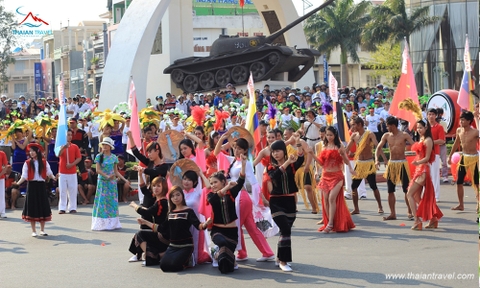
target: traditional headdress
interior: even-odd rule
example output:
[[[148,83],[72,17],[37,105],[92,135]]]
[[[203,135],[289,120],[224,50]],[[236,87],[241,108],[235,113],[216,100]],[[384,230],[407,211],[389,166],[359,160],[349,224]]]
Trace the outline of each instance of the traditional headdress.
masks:
[[[229,118],[230,116],[230,114],[226,111],[215,110],[215,117],[216,119],[214,124],[214,129],[215,131],[219,131],[223,121]]]
[[[142,129],[150,125],[151,124],[155,124],[158,128],[161,118],[160,113],[151,108],[148,108],[150,107],[142,109],[139,113],[139,118],[141,125]]]
[[[114,121],[119,121],[123,123],[126,122],[124,118],[118,114],[114,113],[111,110],[107,109],[103,112],[94,112],[93,115],[101,117],[100,118],[99,122],[100,124],[98,129],[102,131],[109,124],[112,128],[114,125]]]
[[[408,98],[400,102],[398,107],[401,109],[403,109],[412,112],[417,120],[419,120],[423,119],[423,117],[421,109],[418,104],[415,103],[412,99]]]

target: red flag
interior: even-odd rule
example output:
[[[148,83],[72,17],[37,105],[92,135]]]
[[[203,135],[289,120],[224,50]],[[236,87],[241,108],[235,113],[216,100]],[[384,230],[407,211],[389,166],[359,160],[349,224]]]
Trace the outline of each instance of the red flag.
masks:
[[[411,130],[415,124],[417,120],[412,112],[398,108],[399,104],[404,100],[409,98],[413,100],[413,102],[419,105],[418,95],[411,61],[409,56],[408,43],[405,39],[405,47],[403,53],[402,73],[401,75],[391,104],[390,113],[392,115],[409,122],[409,129]]]
[[[245,0],[239,0],[239,4],[241,8],[242,7],[243,8],[245,4]]]
[[[131,130],[132,134],[135,144],[136,147],[141,147],[141,140],[140,125],[138,113],[138,109],[136,96],[136,92],[133,80],[132,78],[130,85],[129,94],[129,99],[128,104],[131,111],[130,132]],[[132,155],[130,141],[128,141],[127,144],[127,152]]]

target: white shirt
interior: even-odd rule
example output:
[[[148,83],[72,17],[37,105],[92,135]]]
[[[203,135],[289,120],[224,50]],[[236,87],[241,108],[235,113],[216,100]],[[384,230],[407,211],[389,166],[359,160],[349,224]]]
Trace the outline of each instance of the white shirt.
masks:
[[[245,172],[245,179],[247,184],[247,181],[250,185],[254,185],[258,184],[258,182],[256,178],[253,170],[253,166],[251,161],[247,161],[246,163]],[[239,177],[241,169],[241,165],[242,165],[241,161],[237,160],[232,166],[230,169],[229,173],[230,177],[230,181],[237,181]],[[231,156],[226,156],[230,164],[235,160],[235,157]]]
[[[363,107],[367,108],[367,103],[363,102],[359,102],[358,105],[358,107],[359,109]]]
[[[32,160],[30,161],[34,161],[34,165],[35,169],[34,176],[30,181],[40,181],[44,182],[45,181],[38,172],[38,160]],[[28,167],[29,169],[27,162],[24,162],[24,164],[22,168],[22,173],[21,177],[27,180],[28,180]],[[46,168],[47,174],[46,172],[47,177],[49,176],[53,176],[50,166],[48,162],[46,162]]]
[[[99,130],[100,123],[96,122],[93,122],[91,126],[90,127],[91,132],[92,134],[92,138],[97,137],[99,137],[101,134]]]
[[[384,110],[381,111],[379,115],[379,117],[385,121],[386,121],[386,119],[390,116],[389,111],[384,109]]]
[[[281,117],[282,127],[288,127],[289,125],[289,123],[292,119],[293,121],[293,116],[290,114],[284,115],[286,114],[282,114]]]
[[[186,115],[188,111],[188,107],[186,102],[184,101],[183,103],[177,102],[176,104],[176,108],[183,111]]]
[[[371,116],[372,115],[367,115],[365,119],[366,119],[367,123],[368,121],[367,129],[372,132],[378,132],[378,126],[377,126],[380,122],[380,117],[379,115],[375,115]]]
[[[163,132],[167,130],[167,124],[166,120],[162,120],[159,125],[159,129],[162,133]],[[171,124],[170,122],[169,124]]]
[[[320,131],[318,127],[314,124],[307,121],[307,122],[304,123],[304,130],[307,140],[315,140],[319,138],[320,138]],[[314,122],[322,125],[322,121],[319,116],[316,116]]]
[[[172,122],[172,124],[170,124],[170,128],[173,130],[177,130],[175,131],[182,132],[184,130],[184,126],[179,122],[177,126],[174,126]]]
[[[81,107],[78,108],[78,112],[83,112],[81,113],[91,110],[91,106],[87,103],[83,103],[81,106]]]
[[[128,140],[127,132],[131,129],[125,125],[122,133],[122,144],[127,144]]]
[[[76,115],[78,113],[78,109],[79,109],[77,104],[73,104],[75,103],[73,101],[71,104],[66,106],[67,110],[74,111],[72,113],[68,113],[68,111],[67,111],[67,115],[68,117],[72,117]]]
[[[350,118],[351,120],[352,114],[353,116],[353,111],[347,111],[345,110],[344,112],[349,120]]]
[[[380,115],[380,114],[384,109],[384,107],[377,107],[373,110],[375,111],[374,114],[379,115]]]

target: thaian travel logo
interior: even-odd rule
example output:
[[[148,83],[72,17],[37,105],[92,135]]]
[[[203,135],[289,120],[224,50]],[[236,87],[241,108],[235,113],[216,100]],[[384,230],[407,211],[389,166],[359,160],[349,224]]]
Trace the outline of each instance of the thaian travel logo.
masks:
[[[25,16],[25,18],[17,25],[21,26],[20,25],[26,26],[32,28],[37,28],[44,24],[49,25],[46,21],[43,20],[39,17],[31,12],[27,13],[29,14],[24,14],[20,12],[20,9],[24,6],[21,6],[16,9],[16,13],[21,16]]]
[[[31,11],[26,14],[21,12],[23,6],[19,6],[16,10],[17,15],[21,16],[23,20],[17,24],[17,29],[13,30],[13,34],[22,37],[43,37],[41,36],[52,34],[52,30],[46,27],[40,27],[44,25],[48,25],[50,24],[40,18],[38,14],[33,14]]]

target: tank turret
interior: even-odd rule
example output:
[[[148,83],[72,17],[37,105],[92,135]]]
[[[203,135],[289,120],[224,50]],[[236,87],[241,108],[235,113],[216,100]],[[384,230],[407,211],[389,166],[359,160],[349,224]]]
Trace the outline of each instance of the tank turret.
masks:
[[[212,90],[225,87],[226,84],[231,83],[239,85],[247,82],[251,70],[255,81],[269,80],[277,73],[288,72],[288,81],[296,82],[314,65],[315,57],[321,54],[316,50],[307,48],[301,49],[275,44],[274,40],[318,11],[331,4],[335,0],[328,0],[323,4],[274,33],[268,36],[245,37],[222,35],[212,43],[209,57],[190,57],[177,60],[164,70],[164,74],[171,74],[171,79],[178,87],[187,92],[195,92]]]

